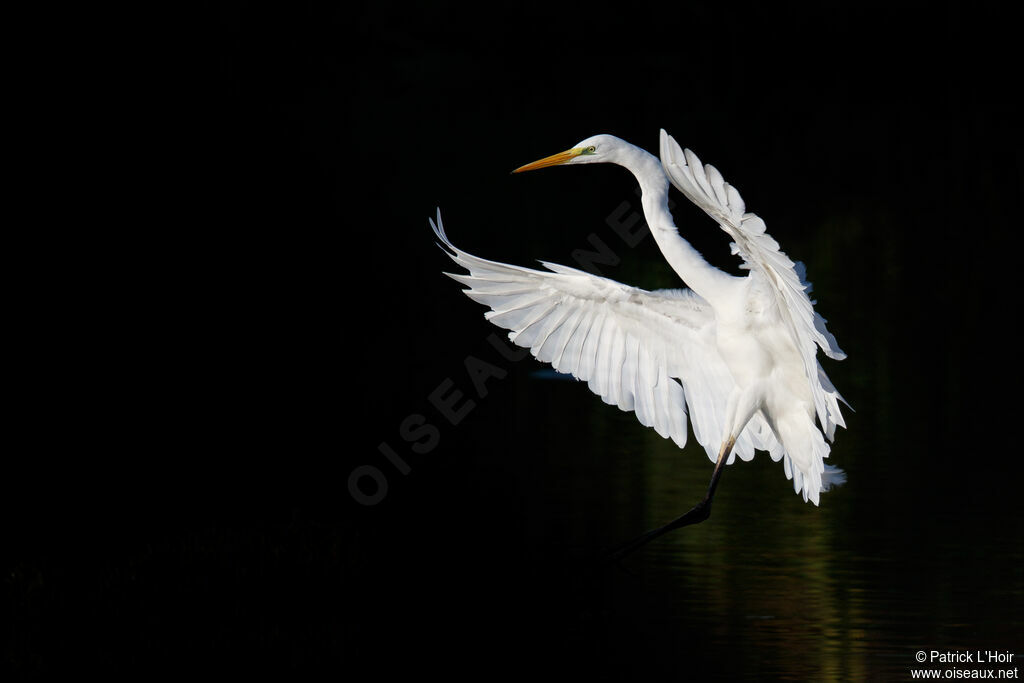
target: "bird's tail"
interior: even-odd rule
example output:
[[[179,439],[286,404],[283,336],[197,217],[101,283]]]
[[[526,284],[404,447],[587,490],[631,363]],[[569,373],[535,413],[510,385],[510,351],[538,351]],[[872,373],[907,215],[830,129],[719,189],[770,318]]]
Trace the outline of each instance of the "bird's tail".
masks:
[[[825,465],[821,478],[821,491],[827,491],[834,486],[838,486],[846,482],[846,476],[844,471],[837,467],[830,465]]]
[[[792,480],[795,492],[802,495],[805,501],[819,505],[819,494],[846,481],[845,473],[837,467],[825,464],[825,460],[829,457],[830,448],[816,426],[804,416],[785,415],[776,421],[780,439],[785,446],[784,467],[787,479]]]

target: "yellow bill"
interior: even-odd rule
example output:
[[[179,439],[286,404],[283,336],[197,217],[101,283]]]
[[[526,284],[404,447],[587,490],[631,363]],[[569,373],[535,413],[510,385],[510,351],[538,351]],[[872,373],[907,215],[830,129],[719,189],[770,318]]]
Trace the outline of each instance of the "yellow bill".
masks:
[[[511,172],[516,173],[534,170],[557,165],[563,164],[578,156],[585,151],[581,148],[573,148],[541,159],[517,168]]]

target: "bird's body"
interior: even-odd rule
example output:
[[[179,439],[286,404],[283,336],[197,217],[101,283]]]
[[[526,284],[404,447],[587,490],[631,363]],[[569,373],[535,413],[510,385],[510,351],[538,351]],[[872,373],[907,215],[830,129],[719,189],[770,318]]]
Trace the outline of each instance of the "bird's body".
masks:
[[[840,471],[823,465],[830,452],[816,419],[830,440],[836,426],[845,426],[837,403],[841,399],[816,359],[817,347],[833,358],[845,357],[810,301],[801,268],[780,251],[759,217],[746,213],[738,193],[710,166],[703,166],[662,130],[661,159],[608,134],[585,139],[574,148],[516,170],[529,170],[559,164],[609,162],[628,168],[640,183],[644,215],[663,256],[690,289],[646,291],[564,266],[546,263],[545,272],[480,259],[451,245],[438,220],[434,229],[453,259],[470,273],[451,276],[469,287],[466,295],[492,308],[486,317],[510,331],[510,339],[559,371],[573,374],[609,403],[635,411],[640,421],[682,446],[686,440],[686,415],[689,411],[695,436],[717,464],[701,520],[707,516],[721,467],[736,454],[748,461],[759,448],[782,460],[797,492],[817,505],[820,492],[843,479]],[[742,256],[749,274],[740,278],[713,267],[678,233],[667,205],[670,182],[714,218],[734,240],[733,251]]]

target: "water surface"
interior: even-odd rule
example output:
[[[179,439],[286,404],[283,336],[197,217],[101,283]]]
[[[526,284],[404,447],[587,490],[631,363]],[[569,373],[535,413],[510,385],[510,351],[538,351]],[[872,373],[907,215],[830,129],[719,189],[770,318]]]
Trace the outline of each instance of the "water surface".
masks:
[[[677,669],[681,671],[799,680],[906,680],[919,650],[1016,650],[1023,641],[1021,517],[1011,503],[995,511],[970,498],[966,478],[960,501],[943,499],[944,489],[929,490],[931,479],[911,471],[923,458],[905,456],[864,435],[863,415],[850,415],[851,430],[839,430],[832,461],[847,470],[849,483],[822,495],[820,508],[803,502],[785,478],[782,465],[760,452],[752,462],[737,462],[724,472],[710,521],[664,535],[591,583],[580,581],[574,603],[586,625],[578,643],[589,656],[617,671]],[[602,404],[581,384],[534,380],[527,385],[529,426],[537,434],[534,464],[525,466],[530,484],[540,487],[529,502],[530,537],[566,544],[569,556],[582,567],[593,552],[677,517],[702,496],[712,469],[711,460],[692,442],[683,450],[636,424],[633,415]],[[884,481],[896,478],[899,495],[887,498]]]

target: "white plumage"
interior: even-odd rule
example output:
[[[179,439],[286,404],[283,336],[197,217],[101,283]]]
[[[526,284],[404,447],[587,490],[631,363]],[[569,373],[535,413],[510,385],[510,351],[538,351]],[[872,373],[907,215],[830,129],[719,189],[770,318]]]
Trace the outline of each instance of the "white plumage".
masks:
[[[639,421],[682,447],[687,441],[687,413],[696,439],[718,465],[706,500],[708,507],[722,465],[738,456],[749,461],[758,449],[784,461],[784,471],[804,499],[819,503],[819,493],[844,480],[840,470],[823,465],[830,450],[814,420],[816,416],[830,441],[836,426],[845,426],[838,404],[842,400],[815,357],[818,346],[831,359],[845,358],[810,299],[802,268],[783,253],[758,216],[746,212],[742,198],[712,165],[702,166],[697,156],[661,131],[661,160],[609,134],[590,137],[571,149],[517,169],[521,171],[563,164],[613,162],[630,170],[640,183],[645,217],[664,256],[690,289],[646,291],[565,266],[543,262],[546,272],[482,259],[452,245],[439,218],[430,223],[448,255],[469,273],[448,275],[464,285],[467,296],[491,309],[485,315],[493,323],[510,331],[508,338],[557,370],[582,380],[607,403],[635,413]],[[733,240],[733,253],[741,256],[750,275],[737,278],[712,267],[678,234],[668,209],[669,182],[718,222]]]

